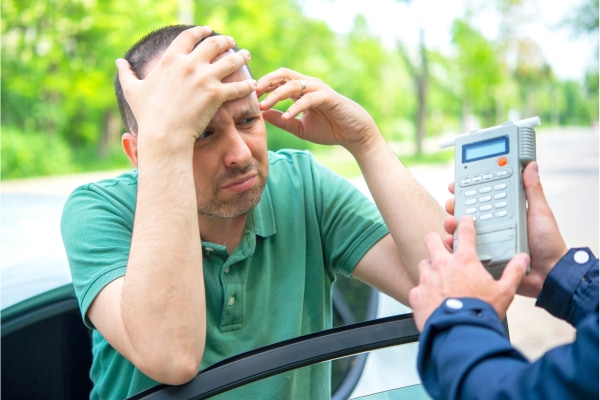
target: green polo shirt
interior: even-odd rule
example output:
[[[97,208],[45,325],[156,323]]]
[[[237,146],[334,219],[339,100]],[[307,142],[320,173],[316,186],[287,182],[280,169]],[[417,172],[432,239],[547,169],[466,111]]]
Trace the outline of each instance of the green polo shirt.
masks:
[[[207,338],[202,369],[228,357],[265,345],[331,327],[332,323],[331,289],[337,272],[349,277],[362,256],[388,232],[376,207],[349,182],[316,162],[308,152],[286,150],[269,153],[269,174],[267,184],[259,204],[250,212],[241,243],[230,255],[224,246],[202,241],[203,262],[207,308]],[[74,191],[65,205],[61,225],[76,292],[85,322],[93,328],[85,316],[90,305],[98,293],[111,281],[125,274],[130,245],[136,200],[137,170],[115,178],[82,186]],[[93,363],[90,374],[95,385],[90,398],[105,399],[123,399],[157,383],[138,370],[107,343],[97,330],[93,330]],[[330,394],[330,364],[320,364],[286,373],[236,389],[222,398],[327,398]]]

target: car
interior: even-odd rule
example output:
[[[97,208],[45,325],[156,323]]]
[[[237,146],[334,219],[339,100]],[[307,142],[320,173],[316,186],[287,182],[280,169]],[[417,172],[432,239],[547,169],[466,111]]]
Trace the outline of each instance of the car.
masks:
[[[66,196],[2,192],[0,200],[2,224],[1,245],[3,256],[2,271],[2,323],[1,394],[6,399],[74,399],[87,398],[92,385],[88,375],[92,359],[90,333],[83,323],[73,288],[59,229],[60,216]],[[340,277],[334,288],[334,328],[274,344],[232,357],[199,372],[193,380],[182,386],[159,385],[136,395],[131,399],[204,399],[282,372],[320,362],[332,362],[332,399],[362,398],[377,399],[429,399],[416,372],[416,358],[418,335],[410,310],[390,298],[355,280]]]

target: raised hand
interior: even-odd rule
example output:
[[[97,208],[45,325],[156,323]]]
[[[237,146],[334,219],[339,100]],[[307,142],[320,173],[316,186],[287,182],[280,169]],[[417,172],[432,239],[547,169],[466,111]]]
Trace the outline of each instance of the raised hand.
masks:
[[[364,149],[374,137],[378,139],[381,136],[373,119],[362,107],[350,99],[341,95],[317,78],[310,77],[285,68],[281,68],[258,79],[257,93],[259,97],[268,94],[260,103],[264,119],[272,124],[293,134],[302,139],[325,145],[342,145],[352,152]],[[283,113],[272,108],[276,103],[290,98],[295,102]]]
[[[255,90],[255,83],[248,74],[246,81],[224,82],[224,78],[239,70],[251,58],[247,50],[236,52],[232,51],[235,44],[232,38],[225,36],[211,36],[212,30],[206,27],[194,27],[183,32],[172,42],[168,49],[147,66],[140,77],[137,77],[126,60],[117,59],[119,78],[125,96],[137,120],[139,130],[148,142],[153,138],[175,144],[193,144],[222,104],[226,101],[246,96]]]

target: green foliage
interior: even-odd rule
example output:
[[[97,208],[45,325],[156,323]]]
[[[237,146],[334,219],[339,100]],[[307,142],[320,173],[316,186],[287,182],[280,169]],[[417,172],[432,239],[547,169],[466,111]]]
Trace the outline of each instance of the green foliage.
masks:
[[[481,33],[477,31],[464,20],[455,20],[452,30],[453,41],[457,49],[457,54],[454,65],[457,69],[453,72],[458,76],[456,88],[463,105],[463,115],[474,114],[482,116],[486,125],[494,125],[496,114],[496,107],[494,91],[504,79],[501,61],[496,55],[498,50],[493,43],[489,42]]]
[[[76,170],[70,149],[67,143],[59,137],[50,137],[39,132],[22,132],[16,128],[8,126],[2,127],[1,165],[2,179],[9,179],[27,176],[50,175],[69,173]]]
[[[128,162],[120,153],[118,139],[122,131],[112,87],[116,71],[114,63],[137,40],[150,31],[168,24],[189,23],[208,25],[217,31],[234,37],[240,47],[250,50],[253,74],[257,78],[280,67],[287,67],[324,80],[334,89],[358,102],[371,113],[386,138],[391,141],[415,141],[416,88],[409,70],[415,66],[403,59],[398,49],[388,49],[372,33],[364,17],[358,16],[350,33],[346,35],[335,34],[323,21],[310,19],[303,15],[300,0],[248,0],[152,2],[145,0],[71,0],[35,1],[3,0],[0,21],[2,71],[0,84],[3,139],[2,154],[3,178],[65,172],[89,168],[112,168]],[[454,52],[449,55],[426,49],[429,73],[426,110],[426,136],[434,136],[447,131],[460,131],[464,116],[475,115],[484,126],[504,122],[509,110],[518,110],[524,116],[536,114],[556,124],[587,124],[598,119],[598,64],[591,67],[584,84],[557,81],[534,43],[515,36],[519,24],[526,19],[518,12],[524,0],[497,0],[477,3],[453,26]],[[507,34],[497,40],[486,39],[471,23],[477,16],[477,7],[488,7],[495,4],[501,14],[501,31]],[[314,145],[303,142],[291,135],[269,126],[269,147],[273,149],[288,147],[315,149]],[[580,10],[570,22],[580,32],[597,34],[598,19]],[[510,49],[516,56],[516,62],[509,65],[505,59]],[[597,11],[598,0],[587,0],[585,4]],[[282,111],[290,103],[277,105]]]

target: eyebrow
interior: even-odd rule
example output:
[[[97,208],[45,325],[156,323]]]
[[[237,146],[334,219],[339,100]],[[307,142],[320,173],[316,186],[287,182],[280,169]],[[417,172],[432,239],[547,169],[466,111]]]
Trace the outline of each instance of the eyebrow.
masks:
[[[250,116],[256,116],[261,114],[258,106],[249,106],[244,108],[241,112],[237,113],[235,113],[235,118],[238,118]]]

